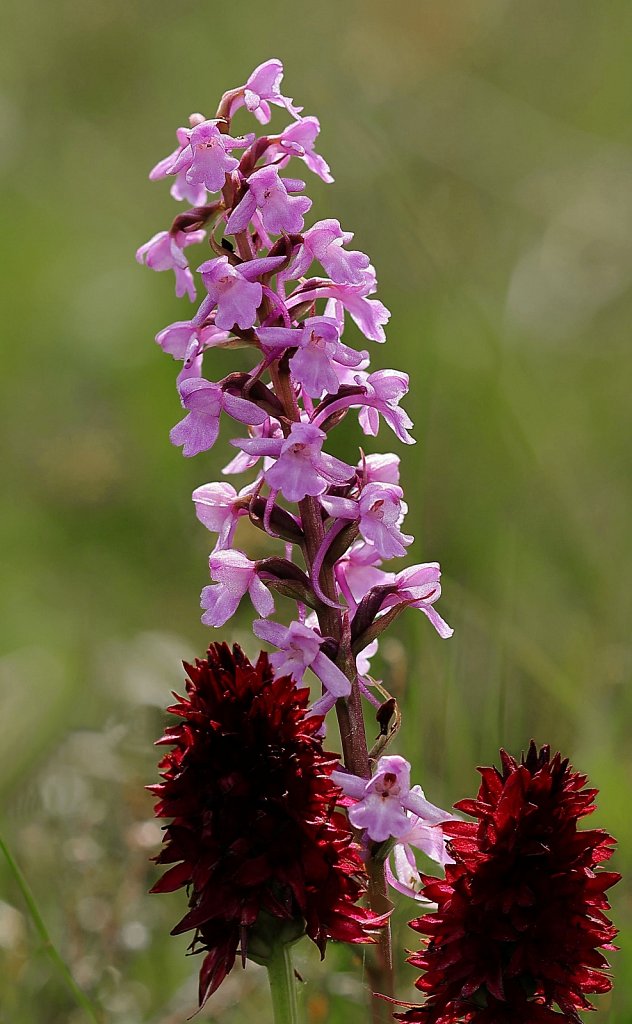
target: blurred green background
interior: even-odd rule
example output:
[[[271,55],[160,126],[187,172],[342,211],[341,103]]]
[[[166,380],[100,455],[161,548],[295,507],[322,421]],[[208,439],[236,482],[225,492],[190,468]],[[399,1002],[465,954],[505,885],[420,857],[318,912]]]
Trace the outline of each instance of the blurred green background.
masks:
[[[149,184],[147,170],[173,147],[175,129],[195,109],[211,117],[222,90],[242,83],[255,65],[275,55],[286,63],[285,91],[322,119],[321,151],[333,167],[335,186],[310,180],[314,218],[338,217],[377,266],[381,299],[393,310],[387,347],[372,347],[373,365],[407,369],[418,445],[404,450],[384,432],[366,449],[400,451],[416,561],[440,559],[446,583],[440,609],[456,630],[452,641],[440,641],[422,615],[400,618],[374,667],[403,702],[404,726],[398,743],[431,800],[445,806],[476,790],[475,764],[493,762],[500,744],[517,754],[532,737],[561,748],[601,791],[597,820],[621,840],[615,866],[630,877],[632,854],[630,640],[630,292],[632,8],[628,0],[449,0],[364,0],[227,4],[158,0],[4,0],[0,26],[5,47],[0,90],[4,313],[2,395],[1,829],[32,886],[53,938],[81,984],[114,1024],[176,1024],[194,1012],[198,961],[184,958],[187,939],[167,936],[182,911],[183,895],[147,898],[159,835],[143,785],[155,779],[156,750],[170,688],[181,685],[180,659],[198,655],[216,634],[199,625],[198,594],[206,578],[209,536],[192,514],[191,489],[218,476],[228,446],[187,462],[168,442],[168,430],[179,417],[174,365],[152,342],[156,330],[189,313],[173,296],[172,275],[155,275],[134,263],[134,248],[169,223],[176,210],[165,183]],[[1,1024],[81,1024],[85,1019],[50,968],[4,862],[0,866]],[[335,949],[325,971],[306,947],[300,963],[310,1023],[366,1020],[363,993],[351,952]],[[236,1024],[252,1014],[269,1021],[265,977],[252,968],[234,974],[196,1019]],[[630,880],[612,893],[623,949],[612,957],[616,983],[594,1020],[632,1022]],[[221,635],[248,644],[247,608]],[[217,356],[218,374],[249,365],[239,353]],[[398,910],[400,947],[416,943],[403,924],[416,908]],[[338,452],[350,455],[361,436],[351,427]],[[415,971],[401,964],[401,992],[407,996]]]

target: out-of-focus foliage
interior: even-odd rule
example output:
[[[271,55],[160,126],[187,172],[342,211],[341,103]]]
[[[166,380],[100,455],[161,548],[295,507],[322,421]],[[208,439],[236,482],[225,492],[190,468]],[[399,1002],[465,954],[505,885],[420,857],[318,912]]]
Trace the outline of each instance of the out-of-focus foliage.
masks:
[[[189,496],[195,485],[218,477],[227,446],[188,462],[168,444],[168,428],[179,418],[174,366],[151,341],[163,324],[187,316],[167,277],[135,266],[134,248],[168,223],[175,210],[166,183],[150,185],[145,174],[173,146],[174,130],[195,109],[212,116],[218,95],[271,55],[285,61],[287,90],[324,124],[320,144],[337,180],[332,188],[310,180],[315,217],[337,216],[377,265],[381,297],[392,310],[388,350],[374,350],[375,365],[397,366],[412,374],[408,404],[420,443],[402,453],[415,560],[440,559],[446,574],[441,609],[457,633],[441,642],[422,615],[400,618],[375,667],[402,701],[404,724],[397,750],[410,758],[430,799],[442,806],[476,789],[475,763],[489,763],[501,743],[517,754],[532,737],[564,750],[601,790],[598,819],[621,840],[617,869],[632,872],[630,634],[630,353],[632,8],[627,1],[395,0],[323,0],[317,5],[109,0],[3,0],[0,98],[4,312],[2,395],[1,829],[30,882],[52,935],[77,978],[115,1024],[176,1024],[194,1011],[196,962],[185,958],[186,939],[167,936],[182,910],[181,897],[147,897],[159,835],[143,785],[155,778],[153,738],[160,734],[170,689],[181,684],[180,658],[200,653],[211,636],[199,623],[198,592],[205,583],[209,537],[194,518]],[[79,1024],[83,1019],[51,972],[15,887],[0,864],[0,1018],[12,1024]],[[353,953],[335,949],[323,969],[306,948],[300,964],[311,1023],[366,1020]],[[267,1022],[265,976],[251,968],[235,972],[198,1018],[236,1024],[252,1014]],[[617,983],[594,1019],[622,1024],[632,1017],[630,880],[613,891],[623,950],[612,957]],[[245,617],[221,633],[252,648]],[[397,910],[399,948],[416,942],[403,925],[415,907]],[[239,354],[217,356],[217,375],[244,364]],[[414,977],[401,958],[402,994]],[[391,447],[385,435],[369,451]]]

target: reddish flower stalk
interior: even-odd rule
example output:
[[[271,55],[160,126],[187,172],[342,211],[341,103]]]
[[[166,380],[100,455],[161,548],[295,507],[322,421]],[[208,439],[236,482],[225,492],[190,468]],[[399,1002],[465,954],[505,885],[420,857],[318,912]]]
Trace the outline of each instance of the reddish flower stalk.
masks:
[[[473,822],[445,822],[442,830],[452,838],[447,847],[456,863],[447,865],[445,880],[423,875],[422,895],[438,904],[437,911],[410,922],[413,929],[429,937],[424,948],[408,961],[425,972],[415,984],[428,998],[424,1004],[396,1016],[412,1024],[578,1024],[578,1011],[593,1008],[585,995],[610,991],[612,982],[605,972],[609,965],[599,949],[612,950],[616,930],[604,913],[610,908],[605,893],[621,877],[600,867],[612,854],[615,840],[603,830],[577,830],[578,819],[593,812],[596,790],[585,788],[586,776],[574,772],[558,752],[552,759],[548,745],[538,750],[533,741],[521,764],[501,750],[502,772],[491,766],[479,769],[483,779],[476,799],[461,800],[455,807],[477,819]]]

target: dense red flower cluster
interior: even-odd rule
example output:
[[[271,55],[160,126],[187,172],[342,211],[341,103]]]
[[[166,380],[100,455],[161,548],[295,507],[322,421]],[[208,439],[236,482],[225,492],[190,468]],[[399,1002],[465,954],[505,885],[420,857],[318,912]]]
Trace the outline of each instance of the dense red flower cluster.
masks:
[[[373,941],[368,931],[380,922],[370,910],[354,905],[363,892],[363,866],[345,815],[335,809],[340,790],[329,778],[339,759],[323,750],[317,734],[323,719],[306,715],[310,691],[297,688],[290,676],[275,678],[266,653],[261,653],[254,667],[237,645],[212,644],[207,658],[185,666],[187,695],[167,710],[184,720],[168,729],[158,742],[174,747],[159,764],[164,782],[148,788],[159,797],[155,815],[174,819],[165,830],[165,845],[155,861],[172,865],[151,891],[166,892],[188,886],[190,908],[171,934],[195,929],[191,950],[207,952],[200,971],[200,1004],[217,988],[232,968],[239,945],[244,958],[263,917],[298,923],[324,953],[328,938],[352,942]]]
[[[521,764],[501,750],[502,772],[492,767],[481,768],[482,782],[476,799],[461,800],[455,807],[476,818],[477,822],[446,822],[442,828],[452,837],[448,847],[456,863],[447,866],[445,881],[425,875],[422,895],[438,904],[438,911],[411,921],[411,927],[428,937],[424,949],[408,958],[411,964],[426,971],[415,984],[428,998],[424,1004],[397,1016],[411,1024],[556,1024],[579,1021],[578,1010],[593,1009],[585,994],[607,992],[613,983],[603,972],[609,965],[597,948],[611,949],[616,930],[603,912],[610,908],[605,893],[620,876],[597,868],[612,855],[615,840],[602,830],[577,830],[577,820],[593,811],[596,790],[584,788],[587,777],[574,772],[558,752],[552,759],[548,745],[538,751],[533,741]]]

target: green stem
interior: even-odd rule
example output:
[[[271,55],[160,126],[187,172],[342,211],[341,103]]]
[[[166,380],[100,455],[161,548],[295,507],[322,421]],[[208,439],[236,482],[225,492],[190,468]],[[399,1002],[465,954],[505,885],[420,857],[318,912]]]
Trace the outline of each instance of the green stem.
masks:
[[[2,838],[0,836],[0,848],[23,898],[45,951],[57,972],[63,980],[77,1003],[94,1024],[99,1024],[100,1019],[95,1008],[89,999],[76,983],[67,965],[53,944],[43,919],[40,913],[34,896],[25,878]]]
[[[299,1024],[299,1020],[296,982],[291,955],[291,943],[278,943],[266,963],[272,999],[274,1019],[275,1024]]]

